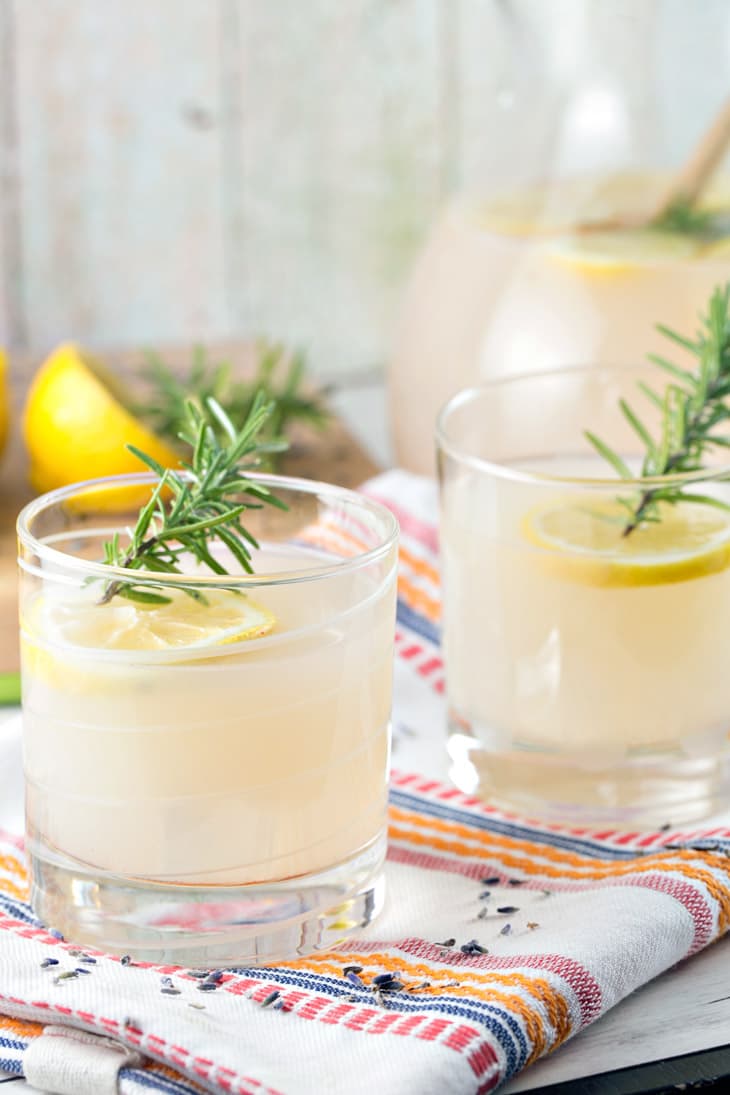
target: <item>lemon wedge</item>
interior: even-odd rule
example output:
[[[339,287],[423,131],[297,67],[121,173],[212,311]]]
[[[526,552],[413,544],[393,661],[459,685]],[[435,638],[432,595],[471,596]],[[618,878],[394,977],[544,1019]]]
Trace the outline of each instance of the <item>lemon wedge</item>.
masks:
[[[714,507],[697,503],[659,504],[659,521],[636,529],[627,538],[622,535],[626,522],[626,512],[618,501],[587,497],[556,501],[550,506],[531,511],[523,520],[523,534],[529,542],[540,549],[539,565],[555,577],[598,587],[635,587],[666,584],[692,580],[725,570],[730,564],[730,515]]]
[[[36,373],[25,404],[23,424],[24,434],[31,462],[30,478],[35,489],[42,492],[91,478],[137,472],[145,470],[138,460],[124,447],[130,442],[165,466],[178,466],[179,458],[173,449],[147,429],[126,407],[120,387],[100,362],[69,343],[55,350]],[[120,501],[107,491],[105,508],[116,509]]]
[[[550,245],[550,254],[552,258],[577,270],[584,276],[605,276],[624,275],[643,267],[660,263],[683,261],[698,255],[701,250],[700,242],[690,236],[677,233],[633,229],[629,230],[601,231],[561,237]]]
[[[142,651],[179,649],[186,651],[262,637],[272,631],[277,620],[269,610],[243,595],[230,591],[205,592],[205,601],[194,599],[182,592],[165,590],[171,601],[163,604],[140,604],[117,597],[106,604],[99,604],[93,599],[64,600],[53,598],[39,599],[32,608],[26,631],[41,636],[52,644],[96,650]]]
[[[728,239],[712,243],[685,233],[644,228],[575,232],[576,225],[600,224],[626,217],[650,220],[659,200],[666,190],[667,178],[659,174],[624,173],[605,176],[586,175],[554,180],[552,184],[523,189],[494,197],[476,207],[473,214],[484,230],[508,236],[542,238],[549,257],[578,271],[585,276],[605,276],[624,275],[654,264],[709,258],[724,260],[728,255]],[[730,204],[730,189],[727,180],[719,180],[696,207],[712,213],[725,212]]]
[[[568,234],[579,224],[599,223],[624,217],[649,219],[667,188],[668,177],[659,173],[625,172],[605,175],[584,174],[554,179],[549,183],[510,191],[481,202],[476,211],[478,221],[488,230],[504,234],[522,236]],[[699,208],[726,209],[730,192],[725,179],[725,186],[713,186],[706,199],[699,203]]]

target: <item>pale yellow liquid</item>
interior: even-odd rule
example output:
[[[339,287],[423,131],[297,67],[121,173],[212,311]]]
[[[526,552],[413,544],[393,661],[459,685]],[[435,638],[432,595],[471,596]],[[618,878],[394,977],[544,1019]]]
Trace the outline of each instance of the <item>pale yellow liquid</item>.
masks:
[[[531,513],[550,504],[551,488],[492,481],[480,492],[472,478],[460,482],[457,476],[445,492],[442,525],[442,547],[445,581],[445,647],[450,707],[465,728],[495,754],[544,753],[588,770],[620,765],[627,758],[657,755],[691,757],[715,755],[725,747],[730,723],[730,568],[673,582],[605,585],[590,580],[590,556],[584,569],[534,543],[524,532]],[[598,460],[583,463],[594,474],[606,471]],[[520,778],[518,760],[504,778]],[[566,496],[554,491],[557,506]]]
[[[179,884],[232,885],[310,875],[347,859],[383,834],[386,807],[394,597],[393,575],[356,572],[333,579],[262,588],[255,598],[277,616],[276,630],[267,637],[191,653],[96,651],[60,646],[41,633],[29,636],[39,653],[25,659],[23,685],[28,824],[32,849],[40,857],[75,861],[101,873]],[[256,556],[259,573],[302,566],[303,552],[278,550]],[[42,590],[39,597],[86,595],[62,589]],[[34,620],[33,603],[24,605],[24,619]]]
[[[654,329],[658,321],[691,335],[714,287],[730,278],[730,247],[696,248],[682,236],[668,242],[664,255],[644,250],[640,241],[633,256],[614,264],[583,262],[570,253],[576,237],[570,225],[584,216],[611,216],[624,207],[635,208],[636,191],[650,201],[662,183],[640,176],[634,180],[594,180],[585,184],[557,183],[552,191],[536,192],[532,206],[526,202],[522,218],[511,215],[504,201],[479,202],[463,199],[452,202],[435,225],[416,266],[404,301],[389,370],[391,414],[398,464],[416,472],[434,474],[433,433],[438,410],[461,388],[500,377],[572,365],[641,363],[649,352],[667,353],[667,342]]]

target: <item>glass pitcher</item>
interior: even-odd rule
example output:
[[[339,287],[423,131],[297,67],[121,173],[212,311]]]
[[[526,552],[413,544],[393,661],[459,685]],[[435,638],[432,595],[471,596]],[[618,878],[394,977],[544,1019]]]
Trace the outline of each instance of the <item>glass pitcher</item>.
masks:
[[[454,137],[454,183],[421,253],[404,298],[389,371],[391,417],[398,463],[414,471],[434,473],[433,432],[437,411],[456,390],[482,380],[570,365],[639,363],[662,347],[657,322],[691,335],[713,286],[730,278],[730,172],[721,161],[694,202],[671,196],[678,174],[730,96],[730,5],[724,0],[689,5],[683,0],[614,0],[610,5],[574,0],[494,0],[489,5],[466,4],[460,9],[458,87],[460,129]]]

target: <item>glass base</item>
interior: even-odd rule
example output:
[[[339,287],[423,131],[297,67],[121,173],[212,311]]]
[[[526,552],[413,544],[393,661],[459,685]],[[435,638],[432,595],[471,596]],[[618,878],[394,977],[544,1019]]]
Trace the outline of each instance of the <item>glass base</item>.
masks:
[[[449,722],[450,777],[464,793],[477,794],[494,805],[517,811],[527,817],[570,824],[650,829],[694,823],[726,808],[730,798],[730,745],[726,732],[716,741],[716,751],[689,756],[681,750],[638,751],[633,755],[605,756],[538,751],[513,745],[510,751],[488,748],[489,732],[476,731],[462,718],[452,713]]]
[[[67,940],[138,961],[203,968],[270,965],[329,948],[372,921],[382,909],[385,888],[384,865],[387,839],[384,833],[351,858],[321,872],[277,882],[234,886],[177,886],[105,874],[64,857],[31,838],[28,842],[31,870],[31,904],[36,915],[46,925],[61,932]]]

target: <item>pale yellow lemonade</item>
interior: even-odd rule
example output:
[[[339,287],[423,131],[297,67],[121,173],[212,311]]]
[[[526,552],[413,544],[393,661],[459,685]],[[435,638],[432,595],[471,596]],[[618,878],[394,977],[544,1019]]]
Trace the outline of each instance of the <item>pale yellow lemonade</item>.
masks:
[[[576,225],[604,221],[626,212],[653,208],[666,187],[666,178],[644,175],[567,179],[485,200],[458,197],[442,212],[418,260],[402,306],[389,373],[391,412],[398,463],[412,470],[433,475],[433,429],[437,414],[449,397],[462,388],[488,380],[567,365],[634,362],[640,353],[667,351],[664,341],[654,328],[662,316],[676,329],[691,332],[712,288],[730,278],[730,186],[720,182],[708,191],[701,207],[714,217],[712,231],[704,235],[665,229],[578,231]]]
[[[99,606],[99,583],[82,588],[48,582],[25,600],[22,615],[24,728],[30,854],[43,861],[85,868],[88,872],[176,885],[232,886],[307,876],[326,870],[382,838],[386,808],[395,560],[394,549],[376,573],[355,569],[327,579],[262,585],[260,592],[212,591],[204,605],[173,591],[171,606],[137,605],[118,597]],[[301,547],[271,546],[256,553],[256,571],[268,576],[322,566],[322,557]]]
[[[703,503],[660,504],[660,521],[623,536],[627,515],[616,500],[619,487],[599,491],[497,479],[477,481],[469,471],[454,474],[443,494],[441,538],[446,600],[445,643],[453,755],[475,765],[474,777],[490,795],[524,805],[541,799],[567,811],[576,806],[599,814],[604,806],[613,820],[633,817],[648,789],[663,800],[667,820],[702,809],[686,797],[681,778],[665,781],[650,765],[686,761],[688,776],[701,778],[726,756],[730,726],[730,513]],[[581,476],[606,476],[606,467],[597,457],[580,459]],[[555,474],[556,459],[530,464],[530,472]],[[728,496],[727,488],[703,485],[702,492]],[[576,468],[575,457],[564,468]]]

